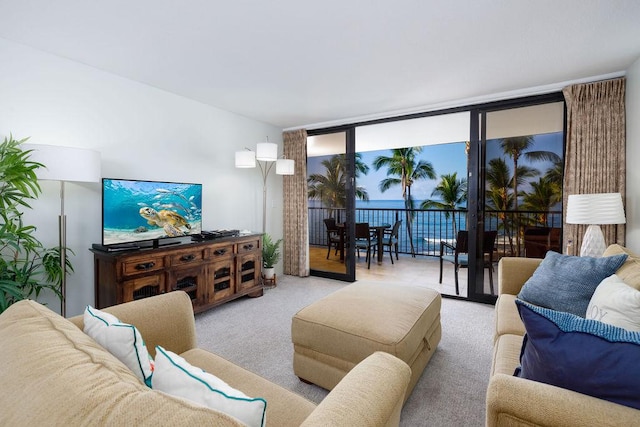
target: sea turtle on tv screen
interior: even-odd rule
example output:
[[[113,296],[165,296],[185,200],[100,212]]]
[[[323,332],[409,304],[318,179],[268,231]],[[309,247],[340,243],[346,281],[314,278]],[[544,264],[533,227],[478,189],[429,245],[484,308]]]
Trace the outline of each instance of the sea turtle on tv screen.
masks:
[[[177,237],[186,235],[178,228],[183,226],[190,230],[190,225],[184,217],[173,211],[165,210],[156,211],[155,209],[148,207],[144,207],[139,210],[140,215],[147,220],[149,225],[154,225],[162,228],[169,237]]]

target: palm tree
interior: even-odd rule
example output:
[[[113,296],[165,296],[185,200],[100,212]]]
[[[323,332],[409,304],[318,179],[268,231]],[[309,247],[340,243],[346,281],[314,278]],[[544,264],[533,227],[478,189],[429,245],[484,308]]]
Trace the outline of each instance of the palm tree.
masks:
[[[563,170],[564,166],[563,161],[560,157],[559,159],[553,161],[552,167],[547,170],[544,175],[545,179],[561,187],[562,187],[563,177]]]
[[[518,229],[514,225],[515,221],[513,215],[507,215],[507,211],[511,210],[515,200],[514,193],[510,192],[517,175],[518,184],[522,184],[526,178],[531,178],[539,175],[539,171],[530,167],[521,165],[517,169],[517,173],[512,175],[508,165],[503,158],[494,158],[489,161],[488,167],[486,173],[486,178],[487,188],[485,196],[487,209],[496,211],[496,215],[500,222],[499,227],[505,234],[509,240],[510,250],[511,255],[515,254],[515,248],[513,242],[513,231]]]
[[[562,198],[563,178],[563,171],[564,165],[562,159],[557,159],[559,160],[553,162],[553,166],[546,171],[543,177],[545,181],[548,181],[548,183],[551,187],[553,194],[554,198],[561,202]]]
[[[441,201],[431,200],[426,200],[421,203],[420,209],[441,209],[445,210],[445,217],[449,219],[449,211],[451,211],[453,223],[453,230],[454,236],[457,235],[457,228],[455,216],[455,210],[465,204],[467,197],[467,179],[457,179],[457,172],[441,175],[441,180],[431,193],[431,196],[438,196]]]
[[[308,198],[311,199],[321,200],[322,204],[330,207],[329,217],[333,217],[334,209],[339,208],[344,208],[346,200],[346,157],[343,153],[324,160],[320,163],[325,167],[325,174],[311,174],[308,178]],[[369,166],[362,162],[360,153],[356,153],[356,159],[355,176],[358,177],[362,174],[367,174],[369,170]],[[363,200],[369,200],[368,194],[365,188],[360,186],[356,186],[356,198]]]
[[[537,220],[541,225],[546,226],[547,224],[547,212],[552,209],[553,205],[561,201],[561,193],[558,191],[556,183],[543,177],[536,182],[531,182],[532,191],[524,195],[523,200],[523,207],[528,210],[541,212],[537,216]]]
[[[408,148],[392,149],[391,157],[385,156],[378,156],[373,162],[373,167],[378,170],[386,166],[388,178],[382,180],[379,185],[380,192],[384,192],[390,188],[396,186],[401,185],[402,195],[404,202],[408,233],[412,256],[415,257],[415,250],[412,235],[412,226],[414,203],[411,193],[411,186],[417,181],[423,179],[436,179],[436,174],[433,165],[429,162],[425,160],[420,160],[416,161],[416,155],[422,151],[422,147],[406,147]]]
[[[530,135],[528,136],[522,136],[505,138],[500,141],[500,146],[505,154],[512,158],[514,175],[512,180],[514,199],[514,211],[516,211],[516,229],[519,228],[518,222],[519,222],[517,214],[518,208],[518,185],[520,181],[518,175],[519,168],[518,163],[521,156],[525,156],[528,160],[535,161],[545,160],[556,161],[560,157],[553,152],[545,151],[526,151],[534,144],[534,137]],[[520,240],[520,233],[516,232],[516,246],[519,256]]]
[[[497,228],[501,228],[509,240],[511,252],[513,254],[513,243],[511,231],[510,216],[505,213],[512,208],[513,198],[509,191],[512,177],[508,166],[503,158],[494,158],[489,161],[488,167],[486,173],[486,186],[485,203],[488,210],[496,210],[495,214],[500,222]]]

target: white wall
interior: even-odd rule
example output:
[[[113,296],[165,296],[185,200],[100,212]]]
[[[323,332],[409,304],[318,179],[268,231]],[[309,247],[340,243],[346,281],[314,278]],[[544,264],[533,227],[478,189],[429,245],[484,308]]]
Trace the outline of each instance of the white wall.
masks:
[[[203,229],[246,229],[260,231],[262,227],[262,179],[258,169],[234,169],[234,152],[245,147],[253,148],[267,137],[281,146],[281,129],[212,107],[0,38],[0,139],[12,133],[17,140],[28,136],[31,143],[90,148],[102,152],[102,177],[194,182],[203,183]],[[101,240],[101,183],[80,184],[68,183],[65,187],[65,212],[67,216],[67,245],[76,253],[71,259],[76,272],[67,279],[67,316],[79,314],[86,304],[94,304],[93,258],[89,248]],[[38,227],[36,236],[47,246],[58,246],[57,217],[60,211],[59,182],[41,181],[43,193],[26,219]],[[275,236],[282,236],[282,190],[281,177],[272,172],[269,178],[268,224],[266,230]],[[49,294],[39,298],[59,312],[59,303]]]
[[[626,161],[627,173],[626,212],[627,221],[626,244],[633,252],[640,253],[640,169],[637,164],[640,160],[640,58],[627,70],[626,95],[626,130],[627,136]]]

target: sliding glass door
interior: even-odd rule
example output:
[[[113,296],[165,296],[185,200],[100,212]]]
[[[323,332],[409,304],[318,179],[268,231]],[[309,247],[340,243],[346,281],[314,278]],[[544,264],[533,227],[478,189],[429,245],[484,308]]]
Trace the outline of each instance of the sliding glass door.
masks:
[[[560,93],[512,100],[409,117],[354,124],[338,128],[308,131],[309,244],[311,273],[315,275],[350,281],[356,280],[356,266],[361,277],[387,275],[390,282],[403,275],[401,269],[411,265],[419,274],[419,283],[435,288],[443,294],[477,301],[492,302],[497,294],[497,263],[502,256],[542,257],[549,250],[559,250],[562,219],[561,205],[564,139],[564,104]],[[391,225],[399,221],[398,247],[401,258],[394,264],[385,256],[374,266],[357,260],[352,244],[356,222]],[[455,267],[447,260],[459,242],[459,252],[468,254],[468,261]],[[440,258],[447,261],[440,268]]]
[[[349,244],[354,233],[354,132],[353,128],[341,131],[316,134],[309,132],[307,143],[307,170],[309,205],[309,250],[310,270],[313,275],[348,281],[355,281],[354,246]]]
[[[497,290],[496,264],[502,256],[543,257],[548,250],[560,251],[562,219],[562,183],[564,151],[564,102],[548,102],[514,107],[496,105],[491,108],[474,110],[471,134],[469,174],[470,180],[469,205],[470,219],[470,257],[469,280],[469,298],[476,300],[489,300],[495,297]]]

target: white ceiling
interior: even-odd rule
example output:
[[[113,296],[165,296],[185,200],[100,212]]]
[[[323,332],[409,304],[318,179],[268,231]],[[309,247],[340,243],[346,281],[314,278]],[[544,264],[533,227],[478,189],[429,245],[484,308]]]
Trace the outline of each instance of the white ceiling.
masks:
[[[640,57],[640,0],[386,0],[277,0],[265,1],[237,0],[110,0],[106,1],[66,0],[0,0],[0,37],[55,54],[204,103],[285,128],[314,127],[351,120],[420,111],[519,94],[542,92],[558,88],[565,82],[619,74]]]

